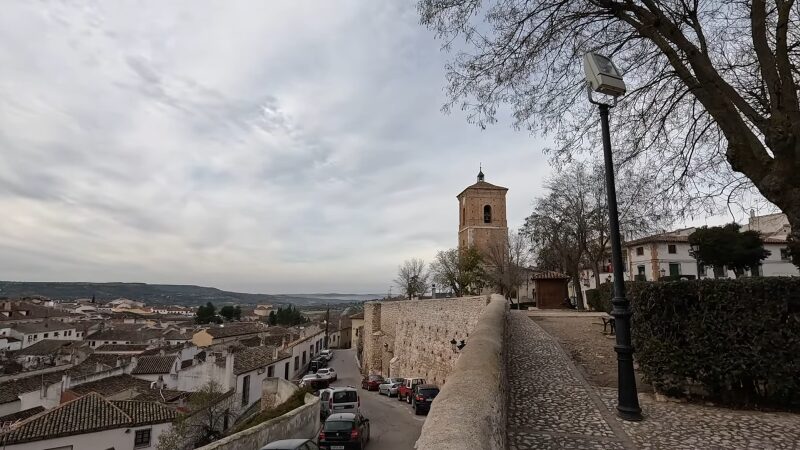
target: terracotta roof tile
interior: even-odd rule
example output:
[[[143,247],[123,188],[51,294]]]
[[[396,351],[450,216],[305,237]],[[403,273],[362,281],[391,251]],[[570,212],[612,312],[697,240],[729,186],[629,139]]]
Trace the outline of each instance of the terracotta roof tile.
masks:
[[[138,358],[136,368],[133,369],[132,374],[164,374],[170,372],[176,360],[176,355],[168,355],[166,356],[142,356]]]
[[[48,339],[44,339],[33,344],[14,353],[14,356],[45,356],[53,354],[59,351],[63,347],[71,345],[76,341]]]
[[[264,332],[268,329],[263,324],[257,323],[228,324],[230,325],[209,328],[205,330],[214,338],[220,338],[244,335]]]
[[[175,411],[159,403],[132,401],[108,401],[96,393],[91,393],[45,412],[38,414],[23,421],[10,431],[0,434],[0,442],[10,445],[89,433],[116,428],[125,428],[157,423],[171,422],[177,416]]]

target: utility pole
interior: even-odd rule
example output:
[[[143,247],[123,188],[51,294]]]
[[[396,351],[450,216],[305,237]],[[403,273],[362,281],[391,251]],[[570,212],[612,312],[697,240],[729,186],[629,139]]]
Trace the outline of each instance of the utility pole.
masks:
[[[328,336],[329,330],[330,310],[329,305],[326,305],[326,312],[325,329],[324,348],[328,350],[329,334]]]

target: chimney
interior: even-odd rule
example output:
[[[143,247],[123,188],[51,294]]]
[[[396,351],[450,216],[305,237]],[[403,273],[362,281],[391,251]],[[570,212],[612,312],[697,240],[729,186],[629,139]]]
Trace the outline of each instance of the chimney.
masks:
[[[99,362],[97,362],[95,368],[95,373],[102,372],[103,370],[103,364]]]
[[[225,365],[225,385],[224,387],[226,391],[235,388],[234,367],[234,355],[232,352],[228,352],[226,356]]]
[[[160,348],[159,355],[160,356],[165,356],[165,352],[163,348],[161,350]]]
[[[277,360],[278,358],[278,354],[279,350],[278,347],[273,347],[273,360]]]

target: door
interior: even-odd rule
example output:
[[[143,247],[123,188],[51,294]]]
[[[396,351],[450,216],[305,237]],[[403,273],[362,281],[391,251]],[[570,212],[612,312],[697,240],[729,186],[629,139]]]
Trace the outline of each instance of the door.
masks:
[[[285,362],[284,379],[289,380],[290,378],[289,376],[290,364],[288,361],[286,364]]]
[[[669,266],[669,273],[671,277],[679,277],[680,275],[680,264],[678,263],[670,263]]]

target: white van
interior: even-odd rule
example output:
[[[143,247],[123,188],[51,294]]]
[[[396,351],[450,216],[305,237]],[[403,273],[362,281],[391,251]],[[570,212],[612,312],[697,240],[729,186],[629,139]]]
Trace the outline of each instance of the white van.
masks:
[[[338,387],[327,389],[320,391],[321,410],[323,415],[326,417],[331,414],[338,413],[358,413],[360,406],[360,397],[357,389],[350,387]]]

